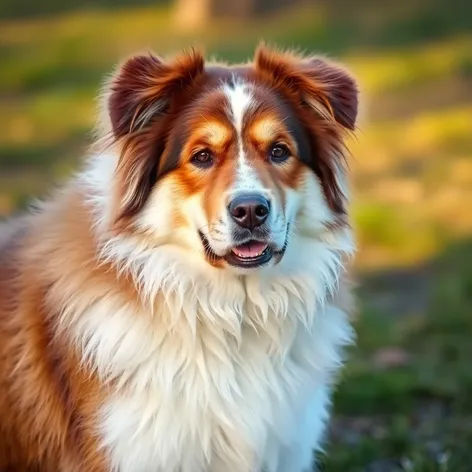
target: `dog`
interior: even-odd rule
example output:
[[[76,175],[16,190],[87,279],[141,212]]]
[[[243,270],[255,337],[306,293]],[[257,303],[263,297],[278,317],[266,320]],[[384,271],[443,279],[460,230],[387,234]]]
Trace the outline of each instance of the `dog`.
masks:
[[[354,335],[351,319],[353,304],[346,265],[357,248],[349,219],[349,186],[347,138],[357,129],[358,89],[356,80],[344,67],[323,57],[309,56],[260,44],[250,62],[232,65],[206,61],[202,53],[192,50],[164,59],[152,54],[132,56],[119,67],[103,89],[98,142],[76,174],[28,212],[5,224],[0,242],[0,470],[55,472],[307,472],[313,470],[316,452],[322,450],[330,408],[331,393]]]

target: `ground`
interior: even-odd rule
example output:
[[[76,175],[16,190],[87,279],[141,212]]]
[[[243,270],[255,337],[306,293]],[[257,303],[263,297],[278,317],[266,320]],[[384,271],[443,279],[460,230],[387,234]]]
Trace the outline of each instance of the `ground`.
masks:
[[[329,445],[322,470],[333,472],[466,472],[472,470],[472,373],[469,363],[472,353],[470,335],[472,328],[472,241],[463,241],[448,248],[438,257],[415,269],[384,271],[367,275],[361,279],[360,297],[362,309],[357,323],[358,345],[354,349],[335,399],[335,418],[332,425]]]
[[[411,0],[407,2],[362,0],[320,0],[266,18],[243,23],[220,21],[192,34],[175,29],[168,6],[137,6],[126,0],[111,8],[112,2],[100,1],[101,9],[78,11],[73,5],[61,13],[61,2],[45,1],[56,13],[33,18],[19,14],[12,4],[8,7],[9,18],[0,21],[0,215],[9,215],[74,170],[86,149],[95,117],[95,96],[105,73],[127,53],[152,49],[164,53],[186,46],[204,44],[207,51],[229,60],[245,59],[261,37],[279,45],[325,53],[343,60],[360,80],[362,107],[357,136],[350,141],[353,184],[353,218],[360,245],[355,265],[358,286],[359,310],[356,321],[358,344],[352,350],[335,397],[333,419],[325,454],[320,457],[321,471],[330,472],[467,472],[472,470],[472,371],[468,366],[472,355],[472,138],[472,4],[467,0]]]

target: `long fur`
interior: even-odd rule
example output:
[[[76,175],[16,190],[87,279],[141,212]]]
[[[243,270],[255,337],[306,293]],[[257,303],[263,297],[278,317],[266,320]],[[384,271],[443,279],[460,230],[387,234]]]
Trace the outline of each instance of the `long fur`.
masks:
[[[156,219],[165,223],[170,206],[172,187],[163,185],[139,196],[140,204],[132,209],[132,225],[115,226],[122,216],[121,200],[128,190],[116,187],[139,184],[120,180],[121,144],[127,126],[143,125],[150,116],[137,115],[127,108],[122,117],[112,116],[120,133],[111,147],[89,158],[83,170],[65,187],[18,224],[0,228],[0,470],[159,472],[309,472],[313,462],[313,450],[321,450],[325,425],[329,415],[330,392],[343,360],[343,348],[354,340],[348,312],[352,308],[344,264],[356,248],[350,227],[335,216],[316,177],[306,177],[302,194],[311,197],[291,229],[287,249],[280,263],[243,274],[208,263],[199,252],[190,252],[180,244],[180,230],[165,229],[158,234],[149,230]],[[194,239],[184,236],[186,246],[194,244]],[[191,197],[188,204],[191,214],[195,199]],[[202,74],[203,62],[198,62],[198,74]],[[158,110],[146,101],[147,110]]]

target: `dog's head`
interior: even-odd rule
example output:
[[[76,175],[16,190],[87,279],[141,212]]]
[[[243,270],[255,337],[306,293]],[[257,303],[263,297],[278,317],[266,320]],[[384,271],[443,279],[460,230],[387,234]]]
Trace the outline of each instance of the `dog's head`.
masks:
[[[122,66],[109,85],[107,104],[113,138],[120,155],[115,177],[113,218],[116,230],[130,232],[152,245],[169,244],[202,259],[213,266],[242,273],[280,263],[294,233],[312,235],[327,228],[345,224],[346,191],[344,181],[344,141],[346,132],[354,130],[357,112],[357,88],[354,80],[343,68],[320,57],[302,57],[295,54],[273,51],[261,45],[251,63],[232,67],[216,64],[206,65],[203,56],[194,52],[166,61],[152,55],[133,57]]]

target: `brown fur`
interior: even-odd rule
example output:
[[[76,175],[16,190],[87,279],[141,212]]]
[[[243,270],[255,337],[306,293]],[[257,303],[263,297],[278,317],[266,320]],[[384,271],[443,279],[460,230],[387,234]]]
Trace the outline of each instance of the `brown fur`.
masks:
[[[79,362],[79,354],[67,339],[66,333],[59,332],[57,327],[64,300],[72,296],[79,298],[85,303],[93,297],[93,288],[112,288],[137,299],[131,284],[124,282],[110,267],[96,267],[95,249],[90,230],[91,223],[78,195],[70,194],[62,196],[60,205],[49,207],[44,214],[31,217],[20,233],[11,234],[10,244],[4,245],[0,253],[1,266],[0,275],[0,413],[0,470],[55,472],[60,471],[108,471],[97,444],[95,416],[104,393],[94,374]]]

